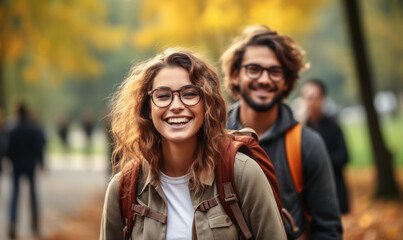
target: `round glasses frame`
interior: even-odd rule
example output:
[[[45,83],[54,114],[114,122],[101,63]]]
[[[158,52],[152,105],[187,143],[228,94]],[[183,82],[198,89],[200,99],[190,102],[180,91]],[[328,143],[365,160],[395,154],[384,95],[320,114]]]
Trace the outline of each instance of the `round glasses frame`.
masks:
[[[256,80],[260,78],[265,70],[266,70],[271,81],[275,82],[279,82],[283,80],[285,77],[287,73],[288,69],[284,67],[276,66],[268,68],[265,68],[257,64],[248,64],[246,65],[241,65],[240,68],[245,68],[245,70],[246,76],[252,80]],[[249,73],[248,75],[248,71],[253,67],[259,69],[260,73],[255,76],[251,77]],[[273,71],[278,70],[280,69],[282,71],[281,78],[273,78]]]
[[[169,106],[173,101],[174,97],[174,93],[177,92],[180,100],[185,106],[194,106],[198,104],[203,96],[203,92],[201,88],[197,86],[193,85],[186,85],[177,90],[173,90],[168,87],[159,87],[152,90],[148,92],[148,94],[152,101],[154,105],[160,108],[163,108]],[[183,90],[190,89],[188,88],[193,88],[197,90],[198,94],[198,101],[193,104],[187,104],[186,101],[184,102],[182,98],[184,96],[181,94]],[[159,90],[163,90],[170,91],[171,93],[170,101],[163,105],[158,105],[154,99],[154,93]]]

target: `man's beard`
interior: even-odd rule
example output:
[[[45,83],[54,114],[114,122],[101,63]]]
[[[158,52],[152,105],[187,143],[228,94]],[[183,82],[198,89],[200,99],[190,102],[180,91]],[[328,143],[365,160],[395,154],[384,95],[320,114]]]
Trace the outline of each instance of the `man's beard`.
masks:
[[[242,97],[249,107],[256,111],[257,112],[266,112],[270,110],[276,105],[281,102],[283,95],[283,93],[280,94],[275,96],[275,97],[271,102],[263,104],[256,103],[252,98],[248,96],[247,92],[241,87],[240,89],[240,93]],[[274,86],[272,91],[278,91],[278,87]],[[249,88],[252,89],[253,89],[253,85]]]

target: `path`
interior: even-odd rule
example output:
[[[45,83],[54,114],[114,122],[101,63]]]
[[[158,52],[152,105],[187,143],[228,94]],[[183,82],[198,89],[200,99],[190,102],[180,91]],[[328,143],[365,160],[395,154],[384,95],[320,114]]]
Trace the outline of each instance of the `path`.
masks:
[[[66,220],[77,214],[79,207],[92,202],[95,198],[99,198],[105,191],[107,182],[106,165],[106,156],[101,155],[88,157],[81,155],[73,155],[69,156],[57,155],[47,156],[48,167],[47,171],[39,172],[37,179],[39,204],[41,217],[41,228],[42,236],[45,237],[52,233],[64,230]],[[28,190],[28,185],[26,181],[22,181],[21,187],[18,218],[18,239],[36,239],[31,236],[30,228],[30,211]],[[1,176],[0,189],[0,239],[7,239],[7,223],[9,207],[10,186],[10,173],[6,165],[4,171]]]

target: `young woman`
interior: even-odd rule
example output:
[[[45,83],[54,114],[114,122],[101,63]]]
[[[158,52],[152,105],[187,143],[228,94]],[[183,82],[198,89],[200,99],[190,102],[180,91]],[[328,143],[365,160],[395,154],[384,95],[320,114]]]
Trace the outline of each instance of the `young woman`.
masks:
[[[214,173],[215,163],[219,160],[221,143],[224,138],[229,137],[225,130],[226,114],[225,102],[221,94],[219,77],[213,67],[193,53],[182,49],[169,49],[163,53],[146,62],[135,67],[121,86],[114,99],[112,114],[112,131],[115,142],[115,156],[119,156],[119,169],[123,168],[133,161],[141,163],[142,168],[139,175],[136,200],[138,204],[147,206],[155,212],[168,217],[166,223],[149,218],[136,215],[131,235],[132,239],[219,239],[239,239],[237,228],[229,219],[220,203],[204,212],[198,209],[199,204],[218,195]],[[237,153],[234,166],[234,171],[238,200],[244,217],[255,239],[286,239],[284,228],[270,185],[263,172],[254,160],[241,153]],[[118,192],[121,171],[113,177],[107,189],[102,218],[100,239],[122,239],[125,221],[120,210]]]

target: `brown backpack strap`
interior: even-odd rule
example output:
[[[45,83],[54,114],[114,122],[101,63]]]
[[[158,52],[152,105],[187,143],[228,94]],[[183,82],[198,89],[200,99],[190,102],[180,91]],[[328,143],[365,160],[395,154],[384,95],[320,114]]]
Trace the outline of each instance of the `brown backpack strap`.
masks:
[[[239,225],[238,220],[235,215],[229,201],[226,201],[225,196],[224,183],[228,183],[232,188],[232,192],[234,196],[236,196],[236,192],[234,174],[234,164],[235,156],[239,149],[244,145],[242,142],[234,141],[230,138],[225,138],[222,143],[222,155],[220,159],[216,163],[215,172],[217,185],[217,189],[219,194],[219,199],[226,213],[233,223],[235,224],[242,235],[247,234],[242,232]],[[227,197],[227,200],[236,200],[236,205],[238,205],[237,198],[233,198]],[[245,151],[249,151],[246,148]],[[243,219],[242,212],[241,214]]]
[[[118,191],[119,199],[119,204],[122,216],[124,217],[126,225],[123,230],[124,240],[128,240],[131,239],[131,232],[133,228],[134,220],[135,216],[132,210],[132,204],[135,204],[137,191],[137,185],[140,172],[141,164],[137,162],[132,161],[127,164],[122,171],[121,176],[119,183],[119,193]]]
[[[160,213],[154,210],[149,208],[149,207],[137,204],[132,204],[132,211],[136,214],[143,217],[147,217],[155,220],[162,223],[166,223],[167,221],[167,215]]]
[[[217,206],[220,201],[218,197],[213,198],[208,200],[206,200],[200,203],[196,209],[196,210],[199,209],[204,212],[205,212],[209,209],[215,206]]]
[[[293,232],[297,232],[299,231],[299,227],[297,226],[296,225],[294,220],[290,213],[284,208],[283,207],[282,211],[285,217],[286,218],[287,218],[292,228]]]
[[[227,200],[232,200],[231,197],[226,196],[224,189],[224,182],[231,186],[234,196],[237,196],[234,175],[234,164],[236,152],[241,152],[249,156],[257,162],[265,174],[272,188],[275,199],[284,224],[284,217],[281,210],[281,203],[280,192],[274,168],[270,159],[262,148],[261,148],[256,140],[257,136],[256,134],[245,134],[245,132],[250,132],[248,129],[246,130],[228,132],[233,135],[233,138],[225,138],[222,143],[222,150],[221,161],[217,161],[215,170],[216,176],[217,186],[219,197],[225,211],[233,223],[237,226],[240,233],[244,238],[252,237],[251,231],[246,231],[247,225],[241,211],[237,211],[241,214],[237,214],[236,218],[234,211]],[[245,223],[241,230],[240,222],[245,222]],[[237,219],[241,217],[241,215],[243,220]],[[236,202],[239,208],[237,199]]]
[[[225,202],[227,202],[231,209],[242,233],[243,235],[246,239],[250,239],[252,236],[252,234],[249,229],[247,225],[241,210],[239,206],[237,198],[234,192],[232,187],[232,183],[228,182],[224,183],[223,184],[225,196]]]

